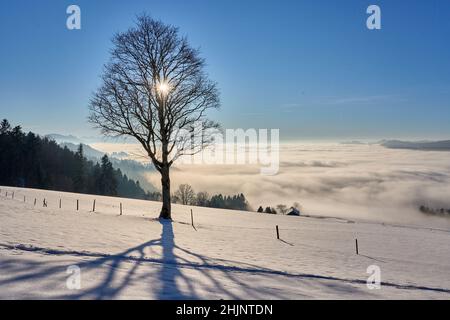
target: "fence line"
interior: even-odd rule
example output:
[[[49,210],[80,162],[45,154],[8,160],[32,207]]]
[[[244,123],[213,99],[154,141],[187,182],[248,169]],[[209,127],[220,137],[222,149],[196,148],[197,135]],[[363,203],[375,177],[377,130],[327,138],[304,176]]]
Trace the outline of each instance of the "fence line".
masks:
[[[22,192],[14,190],[12,194],[10,189],[5,191],[5,195],[3,197],[2,191],[5,190],[0,188],[0,197],[6,200],[13,200],[22,202],[27,203],[27,194],[23,194],[23,201],[20,200],[15,196],[20,194]],[[124,214],[124,211],[122,202],[119,202],[118,209],[119,207],[118,215],[121,216]],[[76,203],[75,207],[76,211],[81,211],[81,203],[80,199],[76,199]],[[73,199],[60,197],[58,204],[59,209],[62,209],[62,205],[63,199],[69,200],[75,200]],[[46,198],[43,198],[42,205],[43,208],[49,208],[49,203]],[[95,197],[92,206],[92,212],[96,212],[96,208],[97,204]],[[37,206],[37,201],[40,197],[34,197],[33,206]],[[117,206],[111,205],[112,209]],[[28,198],[33,199],[31,196]],[[92,195],[86,195],[89,196],[94,196]],[[129,199],[132,200],[134,199]]]

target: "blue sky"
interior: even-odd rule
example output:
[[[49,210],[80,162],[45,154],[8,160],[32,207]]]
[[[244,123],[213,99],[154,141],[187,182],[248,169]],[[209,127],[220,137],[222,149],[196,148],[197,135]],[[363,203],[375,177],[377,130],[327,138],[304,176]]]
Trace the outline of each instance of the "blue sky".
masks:
[[[102,66],[107,60],[113,34],[132,26],[136,14],[146,12],[152,16],[179,27],[194,47],[200,47],[208,65],[207,70],[211,78],[218,82],[221,92],[222,110],[212,115],[227,128],[280,128],[282,139],[369,139],[388,138],[437,139],[450,138],[450,2],[446,0],[399,0],[393,1],[337,0],[299,1],[212,0],[166,1],[138,0],[119,1],[107,0],[39,0],[33,1],[7,0],[0,2],[0,116],[37,133],[59,133],[89,136],[97,134],[86,121],[88,99],[98,85]],[[80,5],[82,12],[82,30],[70,31],[66,28],[66,7],[71,4]],[[374,31],[366,28],[366,8],[371,4],[380,5],[382,14],[382,29]]]

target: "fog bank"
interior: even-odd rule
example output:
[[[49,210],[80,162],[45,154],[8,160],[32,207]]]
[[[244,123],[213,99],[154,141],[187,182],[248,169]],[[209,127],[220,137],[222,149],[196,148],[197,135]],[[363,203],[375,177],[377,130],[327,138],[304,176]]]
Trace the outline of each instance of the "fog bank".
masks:
[[[280,169],[278,174],[273,176],[260,175],[260,167],[256,165],[177,165],[172,171],[172,184],[175,189],[180,183],[189,183],[198,191],[228,194],[244,193],[254,208],[282,204],[290,205],[294,202],[299,202],[306,214],[333,216],[436,227],[443,228],[450,228],[450,218],[442,218],[431,216],[426,216],[417,210],[420,205],[439,208],[450,208],[450,152],[442,152],[388,149],[378,145],[351,145],[324,143],[312,143],[307,144],[293,143],[280,145]],[[155,186],[159,186],[160,179],[157,173],[150,173],[147,177]]]

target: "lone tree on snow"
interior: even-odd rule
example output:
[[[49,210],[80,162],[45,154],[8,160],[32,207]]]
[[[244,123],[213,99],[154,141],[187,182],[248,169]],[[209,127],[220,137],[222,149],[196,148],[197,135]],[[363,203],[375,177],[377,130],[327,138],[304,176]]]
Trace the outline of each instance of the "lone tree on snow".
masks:
[[[94,94],[90,103],[90,121],[106,135],[113,136],[131,136],[138,140],[161,176],[162,192],[163,201],[160,218],[171,219],[170,169],[175,160],[183,155],[193,155],[212,142],[212,135],[207,134],[212,129],[217,129],[219,125],[207,119],[207,110],[219,108],[219,95],[216,83],[210,81],[204,71],[205,62],[200,56],[198,50],[192,48],[185,37],[180,36],[178,28],[155,20],[146,15],[137,17],[136,25],[125,32],[116,34],[113,39],[113,47],[110,60],[105,66],[102,78],[102,85]],[[200,139],[193,139],[194,133],[200,123],[202,130]]]

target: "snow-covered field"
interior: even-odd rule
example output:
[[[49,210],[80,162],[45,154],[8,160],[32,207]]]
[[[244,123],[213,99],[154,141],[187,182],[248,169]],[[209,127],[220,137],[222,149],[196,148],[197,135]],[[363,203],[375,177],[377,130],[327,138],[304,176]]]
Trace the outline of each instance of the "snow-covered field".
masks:
[[[153,202],[17,188],[0,187],[0,299],[35,298],[66,299],[336,299],[450,299],[450,234],[448,230],[414,227],[322,217],[294,217],[193,207],[196,231],[191,225],[190,207],[174,205],[173,223],[156,220],[161,203]],[[381,288],[369,290],[366,284],[368,276],[367,267],[377,265],[381,271]],[[80,268],[81,289],[68,289],[67,280],[73,280],[73,265]],[[276,240],[275,225],[280,227],[281,240]],[[355,255],[355,237],[359,244],[359,255]],[[119,216],[120,201],[123,205],[123,215]],[[76,211],[76,200],[80,199],[80,210]],[[91,213],[94,198],[97,210]],[[44,197],[49,205],[43,208]]]

